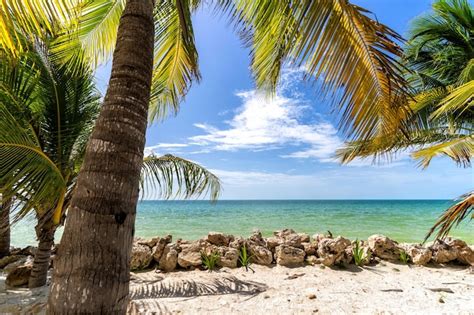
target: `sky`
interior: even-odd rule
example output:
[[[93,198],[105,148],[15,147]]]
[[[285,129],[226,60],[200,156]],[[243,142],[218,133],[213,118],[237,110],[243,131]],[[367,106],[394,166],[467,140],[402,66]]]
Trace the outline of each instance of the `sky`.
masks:
[[[344,138],[338,130],[334,114],[329,111],[328,100],[322,99],[310,84],[303,82],[301,69],[285,68],[276,96],[271,101],[256,92],[249,69],[249,53],[225,19],[203,8],[193,18],[202,81],[192,86],[177,116],[152,125],[147,131],[146,152],[159,155],[170,153],[199,163],[219,176],[223,184],[222,199],[452,199],[474,188],[474,175],[472,169],[460,169],[448,158],[436,158],[428,169],[422,170],[411,160],[408,152],[398,154],[389,164],[373,165],[371,160],[361,160],[342,166],[334,158],[334,151],[344,143]],[[429,9],[432,1],[424,0],[354,0],[352,2],[372,11],[376,18],[405,36],[410,20]],[[96,74],[96,80],[100,90],[105,93],[110,71],[110,63],[101,67]]]

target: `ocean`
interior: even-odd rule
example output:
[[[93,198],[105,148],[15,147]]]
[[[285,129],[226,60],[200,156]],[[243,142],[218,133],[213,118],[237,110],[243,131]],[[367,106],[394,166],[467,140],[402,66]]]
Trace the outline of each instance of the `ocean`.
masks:
[[[254,229],[259,229],[264,236],[270,236],[273,231],[290,227],[298,232],[304,232],[309,234],[324,233],[329,230],[334,235],[340,235],[353,239],[364,239],[373,234],[383,234],[400,242],[421,242],[429,229],[444,210],[454,203],[449,200],[222,200],[215,203],[200,200],[198,201],[141,201],[138,207],[136,223],[136,236],[148,237],[172,234],[174,240],[180,238],[192,240],[205,236],[210,231],[219,231],[234,235],[249,236]],[[16,224],[12,231],[12,245],[17,246],[35,244],[34,229],[34,221],[30,219]],[[474,245],[474,223],[468,220],[453,230],[451,234]],[[58,231],[56,238],[58,242],[62,231]]]

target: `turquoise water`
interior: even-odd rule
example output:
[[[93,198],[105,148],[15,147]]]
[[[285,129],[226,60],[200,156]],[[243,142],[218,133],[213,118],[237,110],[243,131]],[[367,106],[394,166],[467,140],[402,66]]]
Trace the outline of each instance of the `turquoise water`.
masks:
[[[136,225],[136,235],[143,237],[172,234],[173,238],[196,239],[206,235],[208,231],[220,231],[236,235],[248,236],[254,229],[258,229],[265,235],[269,235],[277,229],[292,228],[297,231],[312,234],[329,230],[335,235],[362,239],[374,234],[383,234],[402,242],[421,242],[424,236],[441,212],[453,203],[448,200],[291,200],[229,201],[225,200],[212,204],[206,201],[143,201],[139,203]],[[23,222],[14,227],[13,235],[13,243],[17,245],[34,244],[33,230],[34,222]],[[452,231],[452,235],[474,244],[474,222],[468,221]]]

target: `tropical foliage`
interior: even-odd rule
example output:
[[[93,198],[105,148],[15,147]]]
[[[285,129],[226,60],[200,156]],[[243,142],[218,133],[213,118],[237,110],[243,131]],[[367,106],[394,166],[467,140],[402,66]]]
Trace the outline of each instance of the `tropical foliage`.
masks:
[[[474,12],[467,0],[442,0],[433,3],[433,12],[419,17],[413,21],[405,54],[405,61],[411,72],[407,75],[416,93],[409,103],[412,114],[404,118],[400,125],[405,126],[397,132],[379,134],[372,138],[358,140],[348,143],[346,147],[339,151],[339,156],[345,164],[356,158],[373,156],[375,160],[388,158],[400,151],[411,150],[413,158],[425,169],[436,156],[447,156],[460,166],[470,167],[474,148]],[[468,194],[463,201],[447,210],[434,227],[439,229],[438,237],[445,237],[454,223],[467,216],[474,204],[472,194]]]

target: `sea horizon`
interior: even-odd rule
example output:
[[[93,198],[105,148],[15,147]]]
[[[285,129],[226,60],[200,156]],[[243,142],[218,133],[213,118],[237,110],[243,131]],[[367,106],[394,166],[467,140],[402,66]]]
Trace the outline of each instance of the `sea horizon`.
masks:
[[[456,201],[451,199],[219,199],[215,203],[205,199],[181,200],[140,200],[137,209],[135,236],[146,238],[171,234],[175,240],[179,238],[193,240],[204,237],[209,231],[217,231],[238,236],[248,236],[255,230],[261,231],[264,236],[271,236],[273,231],[289,228],[302,233],[314,234],[331,232],[334,236],[339,235],[353,239],[365,239],[372,234],[384,234],[400,242],[420,243],[441,213]],[[16,246],[35,245],[35,239],[32,231],[33,227],[27,220],[16,224],[12,231],[12,244]],[[474,245],[474,228],[468,221],[453,229],[451,235]],[[56,235],[56,242],[60,242],[61,228]]]

